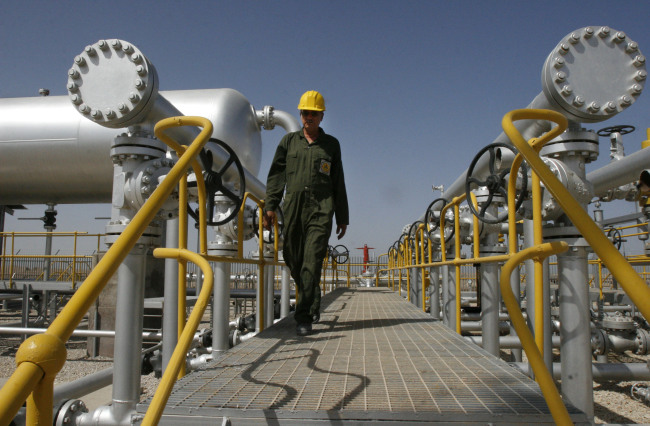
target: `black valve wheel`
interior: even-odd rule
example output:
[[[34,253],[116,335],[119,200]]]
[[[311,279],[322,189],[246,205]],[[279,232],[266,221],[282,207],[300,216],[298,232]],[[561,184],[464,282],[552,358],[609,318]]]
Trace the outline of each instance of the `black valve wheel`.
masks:
[[[343,245],[338,245],[333,247],[329,245],[328,251],[330,258],[338,264],[344,264],[348,262],[349,258],[349,251],[347,247]]]
[[[482,222],[494,224],[500,223],[506,220],[508,216],[507,208],[495,217],[487,213],[493,202],[495,197],[500,197],[507,203],[508,195],[507,188],[510,171],[510,167],[501,167],[502,150],[508,150],[516,154],[517,150],[513,147],[504,143],[493,143],[483,148],[474,158],[467,172],[466,179],[465,190],[467,194],[483,186],[488,192],[486,200],[479,202],[479,209],[478,212],[468,194],[467,204],[474,215],[478,217]],[[526,164],[522,162],[518,174],[520,181],[518,185],[521,189],[517,191],[515,199],[515,211],[517,211],[521,206],[528,194],[527,187],[528,181]],[[484,155],[489,155],[488,161],[489,175],[482,177],[478,177],[474,175],[476,166]]]
[[[425,213],[425,218],[424,222],[427,226],[428,235],[430,239],[439,231],[440,225],[441,211],[449,202],[444,198],[437,198],[430,203]],[[445,225],[444,234],[441,233],[441,237],[444,236],[445,241],[450,241],[454,234],[455,230],[452,222],[447,220]]]
[[[392,258],[394,262],[397,261],[398,257],[398,252],[396,248],[394,243],[389,249],[388,251],[388,255]]]
[[[412,253],[416,247],[415,245],[416,241],[417,232],[420,225],[424,224],[424,222],[419,220],[414,221],[409,228],[408,234],[409,240],[409,246]],[[425,249],[428,247],[428,238],[420,240],[420,244],[424,245]]]
[[[407,237],[406,233],[403,233],[397,240],[397,250],[399,251],[400,255],[404,256],[404,254],[406,251],[406,247],[404,243],[406,241],[406,237]]]
[[[238,157],[232,148],[224,142],[215,138],[210,138],[208,143],[213,143],[222,148],[228,154],[228,158],[221,168],[217,171],[212,170],[213,162],[212,152],[203,149],[200,154],[200,158],[204,168],[203,176],[206,188],[207,204],[207,225],[212,226],[219,226],[229,222],[238,214],[243,202],[243,198],[245,193],[245,177],[243,167]],[[234,203],[235,207],[228,216],[218,221],[213,221],[215,203],[214,199],[217,191]],[[237,186],[239,189],[235,192],[230,189],[223,184],[223,176],[234,166],[238,179]],[[188,208],[188,213],[198,222],[198,212]],[[192,187],[197,186],[195,182],[187,185]]]
[[[282,240],[284,233],[284,217],[282,209],[278,205],[278,207],[275,211],[276,215],[276,219],[278,224],[278,235]],[[256,237],[259,238],[259,207],[256,206],[254,210],[253,219],[253,227]],[[264,243],[269,244],[273,244],[275,241],[275,234],[273,226],[269,233],[269,239],[264,238]]]
[[[612,126],[608,127],[598,130],[597,134],[603,137],[607,137],[614,133],[618,133],[622,135],[628,134],[634,131],[636,127],[629,125],[620,125],[616,126]]]
[[[622,237],[619,229],[614,228],[610,228],[607,232],[607,236],[608,238],[617,249],[618,250],[620,250],[622,243]]]

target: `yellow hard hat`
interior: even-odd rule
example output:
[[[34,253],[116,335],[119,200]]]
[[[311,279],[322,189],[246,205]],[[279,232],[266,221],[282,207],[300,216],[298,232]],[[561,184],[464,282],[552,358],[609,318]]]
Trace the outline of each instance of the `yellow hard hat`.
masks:
[[[311,90],[306,92],[301,96],[298,107],[299,110],[325,111],[325,104],[323,96],[319,92]]]

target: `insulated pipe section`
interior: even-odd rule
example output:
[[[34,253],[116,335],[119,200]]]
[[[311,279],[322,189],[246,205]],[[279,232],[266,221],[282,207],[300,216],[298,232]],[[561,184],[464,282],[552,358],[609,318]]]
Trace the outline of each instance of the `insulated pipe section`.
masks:
[[[570,121],[584,123],[594,123],[606,120],[631,106],[642,92],[647,75],[645,58],[640,51],[637,43],[628,38],[625,33],[603,26],[601,27],[587,27],[574,31],[563,38],[548,56],[542,70],[542,92],[525,108],[538,109],[549,109],[561,113]],[[515,124],[526,140],[539,136],[550,129],[550,122],[527,120]],[[445,189],[445,195],[449,200],[464,193],[466,171],[449,187]],[[504,132],[493,141],[511,143]]]
[[[96,123],[109,128],[120,128],[147,123],[152,125],[164,118],[184,114],[158,93],[158,80],[156,70],[146,57],[134,45],[121,40],[113,39],[99,41],[91,46],[87,46],[83,52],[75,58],[74,63],[68,74],[68,92],[71,100],[78,112]],[[187,144],[191,143],[199,133],[199,128],[184,126],[169,132],[173,137]],[[255,176],[245,169],[245,177],[249,192],[259,197],[264,197],[265,187]],[[212,151],[217,169],[228,161],[228,154],[217,149]],[[248,127],[259,131],[253,108],[249,107],[250,122]],[[212,122],[215,128],[221,127],[222,122]],[[238,140],[229,140],[233,144]],[[220,121],[226,119],[219,116]]]
[[[647,167],[650,162],[650,149],[643,149],[632,154],[626,156],[614,162],[611,162],[605,166],[587,174],[587,180],[593,185],[595,197],[603,197],[607,195],[609,190],[639,180],[641,174]]]
[[[3,165],[0,169],[0,204],[40,204],[51,202],[62,204],[93,203],[110,203],[112,198],[113,166],[110,155],[111,145],[116,136],[128,130],[104,127],[83,117],[75,111],[67,96],[49,96],[45,97],[13,98],[0,99],[0,156],[3,160]],[[213,136],[229,143],[248,172],[259,173],[262,152],[260,127],[253,108],[243,94],[231,89],[206,89],[202,90],[162,91],[159,96],[169,110],[166,114],[178,114],[207,117],[214,125]],[[192,133],[186,134],[180,131],[181,138],[191,137]],[[263,184],[256,182],[258,189]]]

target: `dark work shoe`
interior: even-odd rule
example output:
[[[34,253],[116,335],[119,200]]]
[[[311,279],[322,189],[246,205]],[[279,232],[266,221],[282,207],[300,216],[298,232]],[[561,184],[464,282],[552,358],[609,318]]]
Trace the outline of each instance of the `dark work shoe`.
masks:
[[[312,323],[315,324],[319,322],[320,320],[320,314],[321,313],[317,312],[313,314],[312,319]]]
[[[297,325],[296,330],[296,334],[299,336],[304,336],[308,335],[312,330],[312,327],[310,323],[302,323]]]

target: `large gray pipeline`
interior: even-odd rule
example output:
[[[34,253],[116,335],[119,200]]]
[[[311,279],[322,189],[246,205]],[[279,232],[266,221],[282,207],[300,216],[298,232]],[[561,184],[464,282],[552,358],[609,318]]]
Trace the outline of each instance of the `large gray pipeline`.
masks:
[[[94,123],[77,113],[66,96],[0,99],[0,157],[3,165],[0,170],[0,204],[39,204],[49,202],[61,204],[92,203],[107,203],[111,201],[113,178],[113,167],[110,156],[110,148],[115,137],[128,129],[107,128]],[[237,154],[247,172],[247,186],[254,189],[258,196],[264,197],[265,188],[253,175],[258,173],[261,161],[261,138],[259,125],[253,108],[242,94],[232,89],[195,90],[162,92],[160,97],[168,102],[158,102],[157,116],[161,117],[180,112],[184,115],[194,115],[206,117],[214,123],[213,136],[230,144]],[[190,138],[195,130],[180,134],[184,138]]]
[[[300,129],[297,119],[266,106],[261,118],[243,95],[233,89],[223,89],[158,92],[158,78],[154,67],[136,47],[122,40],[99,40],[75,58],[72,68],[68,72],[68,97],[51,97],[0,99],[0,157],[4,166],[0,169],[0,205],[47,203],[102,203],[112,201],[113,167],[110,156],[111,145],[116,136],[125,132],[127,127],[137,125],[151,128],[159,119],[180,115],[193,115],[208,118],[214,125],[213,136],[229,144],[240,159],[244,168],[247,190],[260,198],[265,198],[265,185],[256,178],[261,162],[261,125],[277,124],[291,131]],[[192,127],[168,129],[169,134],[183,144],[188,144],[198,135],[199,129]],[[221,150],[213,149],[214,168],[223,164],[227,158]]]
[[[534,109],[549,109],[561,113],[570,121],[582,123],[593,123],[607,120],[632,105],[641,93],[647,75],[644,57],[639,50],[637,43],[631,40],[622,32],[603,27],[585,27],[569,34],[549,53],[542,70],[542,92],[525,108]],[[550,122],[528,120],[514,123],[526,140],[539,136],[551,129]],[[449,187],[445,188],[445,197],[449,199],[460,195],[465,192],[466,169]],[[505,133],[501,133],[493,142],[511,143]],[[484,173],[486,169],[477,165],[476,174]]]

